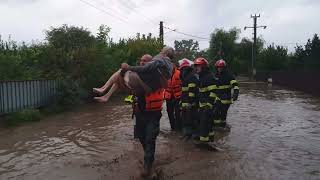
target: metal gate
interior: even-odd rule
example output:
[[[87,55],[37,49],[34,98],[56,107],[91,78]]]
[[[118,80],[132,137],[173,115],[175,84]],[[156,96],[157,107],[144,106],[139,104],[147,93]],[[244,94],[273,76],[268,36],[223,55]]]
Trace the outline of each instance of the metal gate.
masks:
[[[58,80],[28,80],[24,81],[0,81],[0,114],[10,113],[20,111],[24,109],[31,108],[37,108],[48,105],[53,102],[54,98],[57,96],[58,88]]]

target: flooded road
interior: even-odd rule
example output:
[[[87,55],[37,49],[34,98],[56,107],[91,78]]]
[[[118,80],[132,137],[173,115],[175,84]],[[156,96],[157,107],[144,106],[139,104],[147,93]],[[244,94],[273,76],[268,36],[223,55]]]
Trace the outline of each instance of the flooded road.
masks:
[[[176,134],[170,131],[167,115],[164,111],[161,121],[161,130],[157,143],[155,166],[156,179],[312,179],[320,179],[320,99],[306,94],[260,83],[243,83],[241,85],[239,101],[233,104],[229,112],[228,123],[232,125],[231,132],[220,137],[216,142],[223,151],[217,152],[209,152],[195,148],[192,142],[182,142]],[[142,166],[143,155],[141,146],[133,137],[133,123],[131,119],[131,107],[115,99],[107,104],[92,104],[86,105],[72,112],[65,113],[50,117],[42,121],[8,129],[0,129],[0,179],[47,179],[51,180],[62,179],[139,179],[138,175]]]

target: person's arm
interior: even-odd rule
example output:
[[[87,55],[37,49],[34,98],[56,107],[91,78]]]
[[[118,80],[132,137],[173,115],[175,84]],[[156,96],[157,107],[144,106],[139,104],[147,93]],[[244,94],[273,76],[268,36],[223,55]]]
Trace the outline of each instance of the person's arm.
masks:
[[[143,66],[130,66],[126,69],[134,72],[151,72],[156,70],[160,64],[159,61],[153,61],[148,63],[147,63]]]
[[[238,83],[235,79],[233,75],[230,75],[230,80],[231,78],[230,83],[230,84],[234,90],[232,99],[234,100],[232,101],[236,101],[238,100],[239,92],[239,87]]]

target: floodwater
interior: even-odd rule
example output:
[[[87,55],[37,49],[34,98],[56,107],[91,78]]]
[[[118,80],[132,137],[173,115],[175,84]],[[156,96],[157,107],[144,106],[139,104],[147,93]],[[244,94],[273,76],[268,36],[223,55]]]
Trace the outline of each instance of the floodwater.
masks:
[[[228,122],[232,127],[230,134],[223,134],[215,141],[222,151],[216,152],[210,152],[196,148],[192,142],[184,142],[179,139],[179,135],[170,131],[167,115],[164,111],[161,121],[161,130],[157,143],[156,158],[154,166],[154,179],[276,179],[320,179],[320,99],[303,93],[261,83],[250,83],[242,82],[239,101],[234,103],[229,111]],[[96,179],[140,179],[139,175],[142,165],[143,155],[141,146],[133,137],[133,122],[131,118],[131,109],[129,105],[124,105],[119,99],[115,98],[110,102],[106,104],[89,104],[71,112],[55,115],[38,122],[7,129],[0,129],[0,179],[37,179],[41,180],[46,179],[52,180],[63,179],[79,180]]]

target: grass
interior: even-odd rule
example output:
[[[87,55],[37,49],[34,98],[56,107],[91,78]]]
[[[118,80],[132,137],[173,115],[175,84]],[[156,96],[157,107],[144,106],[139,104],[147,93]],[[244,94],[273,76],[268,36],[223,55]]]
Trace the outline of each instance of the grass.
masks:
[[[19,112],[13,113],[12,113],[6,116],[5,119],[5,124],[8,126],[15,126],[24,123],[29,122],[33,122],[40,121],[42,117],[42,115],[38,109],[27,109]]]

